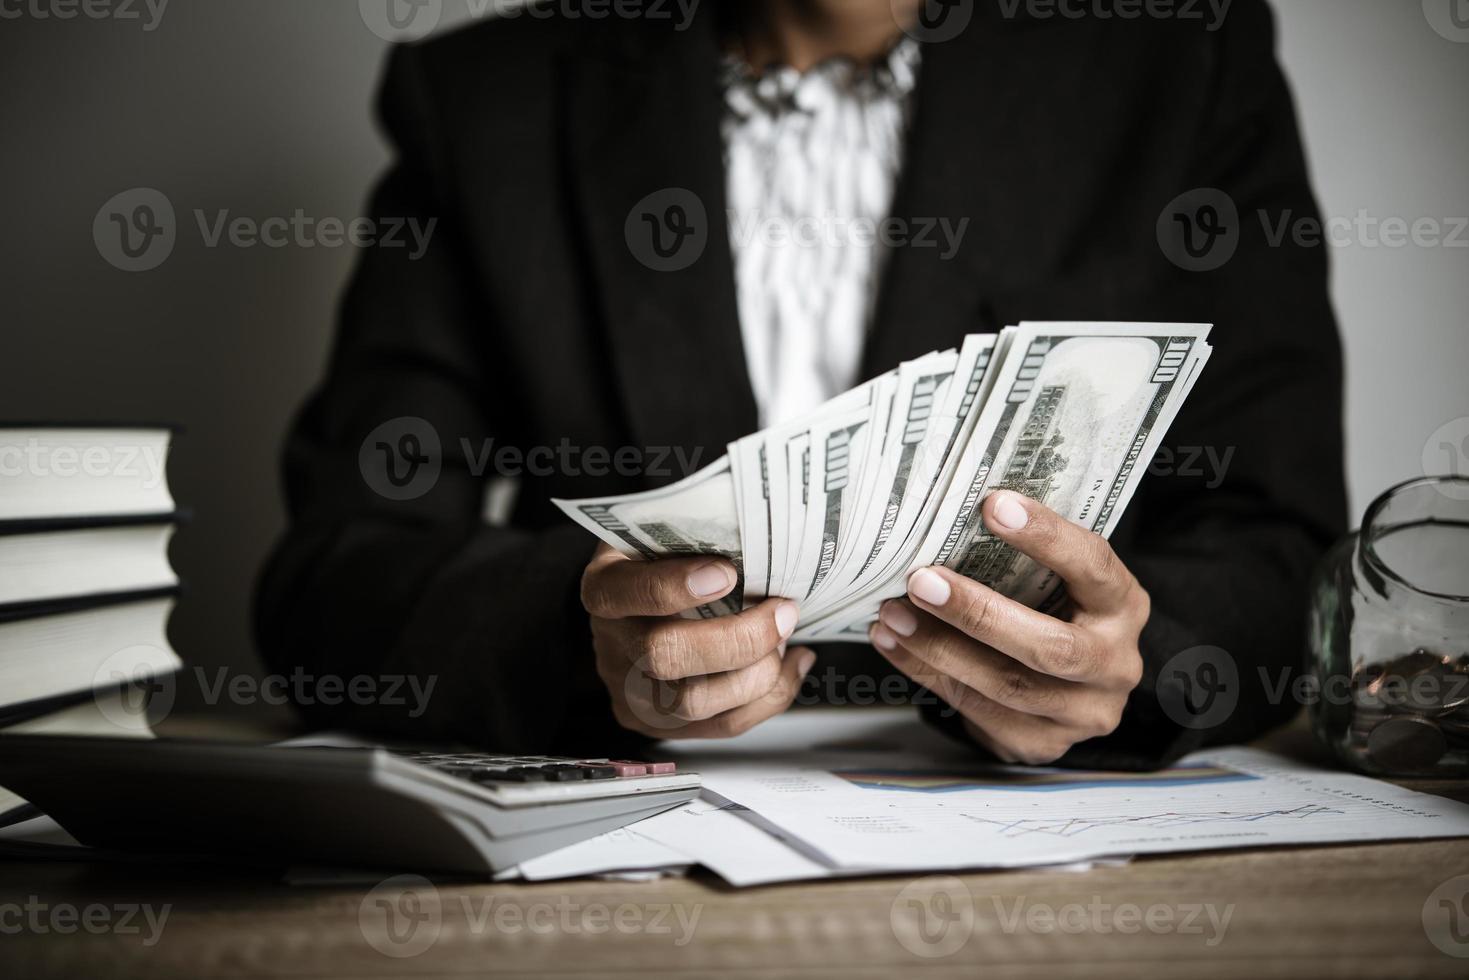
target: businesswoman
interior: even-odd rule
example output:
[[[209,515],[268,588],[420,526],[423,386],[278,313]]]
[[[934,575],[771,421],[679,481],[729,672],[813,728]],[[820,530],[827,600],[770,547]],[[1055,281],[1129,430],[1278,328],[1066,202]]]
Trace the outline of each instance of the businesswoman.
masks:
[[[329,370],[289,435],[284,468],[291,522],[259,588],[257,633],[270,664],[327,674],[416,673],[440,678],[429,710],[415,719],[391,704],[338,709],[327,721],[508,749],[605,754],[622,739],[732,736],[788,708],[803,684],[834,701],[853,699],[844,682],[896,671],[925,685],[934,721],[1006,761],[1133,767],[1157,765],[1204,743],[1248,738],[1291,714],[1268,694],[1298,661],[1307,571],[1344,524],[1339,355],[1321,250],[1268,241],[1258,214],[1315,214],[1288,93],[1273,55],[1272,19],[1262,0],[1238,0],[1217,24],[1168,15],[1048,17],[1021,4],[891,5],[888,0],[707,0],[695,7],[614,5],[604,18],[562,6],[483,23],[391,53],[380,112],[398,156],[371,201],[374,217],[438,221],[424,255],[379,245],[365,249],[344,300]],[[778,598],[717,621],[685,621],[675,615],[733,588],[732,568],[704,558],[635,563],[603,548],[551,508],[548,499],[627,492],[669,482],[682,472],[607,466],[563,451],[552,466],[522,467],[508,520],[483,519],[498,448],[570,447],[646,459],[659,447],[711,462],[729,440],[789,417],[904,359],[1022,319],[1211,321],[1216,354],[1167,440],[1183,456],[1228,460],[1227,472],[1156,466],[1109,545],[1026,498],[997,493],[984,503],[988,527],[1068,581],[1072,608],[1057,618],[1030,611],[946,570],[922,570],[883,612],[868,649],[787,649],[799,609]],[[1184,194],[1227,200],[1239,217],[1197,229],[1229,240],[1218,262],[1189,261],[1160,246],[1159,217]],[[1170,709],[1200,651],[1225,651],[1229,711],[1202,726]],[[821,232],[783,243],[749,228],[805,220],[807,228],[882,223],[883,241]],[[677,692],[655,725],[628,674],[648,665]]]

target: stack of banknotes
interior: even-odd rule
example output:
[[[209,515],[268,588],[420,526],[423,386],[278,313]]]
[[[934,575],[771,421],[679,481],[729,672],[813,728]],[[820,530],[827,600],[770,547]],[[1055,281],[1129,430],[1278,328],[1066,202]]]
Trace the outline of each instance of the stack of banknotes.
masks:
[[[1210,353],[1207,324],[1022,323],[996,334],[968,335],[959,349],[928,353],[839,395],[799,419],[783,422],[732,443],[721,460],[670,486],[625,496],[555,501],[572,519],[629,557],[648,559],[705,554],[728,557],[740,572],[740,584],[731,595],[687,614],[706,617],[733,613],[773,595],[796,600],[802,612],[792,642],[863,641],[882,601],[903,594],[911,570],[941,564],[1038,609],[1052,609],[1065,595],[1057,576],[992,536],[982,522],[980,505],[989,493],[1002,487],[1022,493],[1104,537],[1113,530]]]

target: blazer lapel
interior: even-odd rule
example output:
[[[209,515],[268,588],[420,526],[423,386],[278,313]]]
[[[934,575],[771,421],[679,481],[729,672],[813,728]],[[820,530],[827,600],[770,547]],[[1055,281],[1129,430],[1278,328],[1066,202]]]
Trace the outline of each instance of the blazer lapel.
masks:
[[[1004,301],[1005,294],[1045,274],[1060,233],[1055,224],[1076,157],[1062,142],[1064,125],[1036,111],[1036,78],[1048,78],[1058,87],[1074,76],[1085,85],[1082,66],[1064,64],[1038,30],[983,15],[986,5],[977,5],[972,23],[954,40],[925,44],[902,168],[891,214],[907,223],[912,240],[889,254],[864,355],[863,374],[868,377],[930,350],[955,346],[965,333],[996,331],[1015,312]]]
[[[569,169],[608,341],[608,367],[617,380],[632,435],[648,446],[703,448],[705,461],[718,458],[727,442],[754,431],[758,417],[743,353],[727,224],[715,18],[701,11],[686,31],[628,36],[621,45],[566,63]],[[1033,25],[981,14],[981,4],[968,28],[953,40],[925,45],[902,169],[891,214],[905,222],[911,239],[888,256],[862,361],[865,378],[927,351],[956,345],[965,333],[997,330],[1008,316],[1081,315],[1083,311],[1014,309],[1007,298],[1052,281],[1078,247],[1089,194],[1103,177],[1089,172],[1084,137],[1084,97],[1070,114],[1055,92],[1085,92],[1092,58]],[[1040,104],[1063,107],[1049,115],[1036,110]]]
[[[705,462],[722,455],[726,443],[756,429],[757,413],[743,354],[726,220],[717,41],[710,16],[700,16],[683,33],[635,38],[597,58],[566,64],[570,171],[587,237],[589,257],[607,337],[608,367],[616,376],[632,433],[645,446],[703,448]]]

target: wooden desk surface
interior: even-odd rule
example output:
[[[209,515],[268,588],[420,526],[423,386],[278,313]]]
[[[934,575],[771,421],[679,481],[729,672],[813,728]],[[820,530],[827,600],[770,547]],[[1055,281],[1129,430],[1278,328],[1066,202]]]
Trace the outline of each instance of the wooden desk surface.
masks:
[[[529,884],[409,883],[406,893],[362,885],[286,886],[270,873],[167,865],[0,863],[0,977],[287,977],[720,975],[860,977],[915,974],[1008,977],[1177,977],[1469,976],[1469,899],[1457,890],[1458,910],[1440,911],[1435,887],[1469,871],[1469,839],[1364,846],[1268,849],[1143,859],[1084,872],[1018,872],[843,880],[735,890],[706,875],[644,883],[581,881]],[[1424,927],[1425,905],[1434,916],[1457,915],[1458,932],[1439,933],[1437,947]],[[1415,785],[1464,800],[1469,793],[1464,782]]]

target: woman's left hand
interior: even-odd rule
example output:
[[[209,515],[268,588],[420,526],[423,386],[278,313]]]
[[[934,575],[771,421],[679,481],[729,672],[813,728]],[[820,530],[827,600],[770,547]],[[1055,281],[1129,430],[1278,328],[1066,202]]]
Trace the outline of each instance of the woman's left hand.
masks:
[[[1143,666],[1137,643],[1150,611],[1149,596],[1103,538],[1070,522],[1039,503],[1011,491],[997,491],[984,500],[983,517],[992,533],[1060,576],[1068,586],[1072,610],[1066,620],[1041,613],[942,567],[921,568],[909,578],[907,598],[887,601],[869,635],[874,646],[901,671],[939,696],[962,715],[969,735],[1004,761],[1038,765],[1055,761],[1077,742],[1110,733],[1117,727],[1129,695],[1141,678]]]

